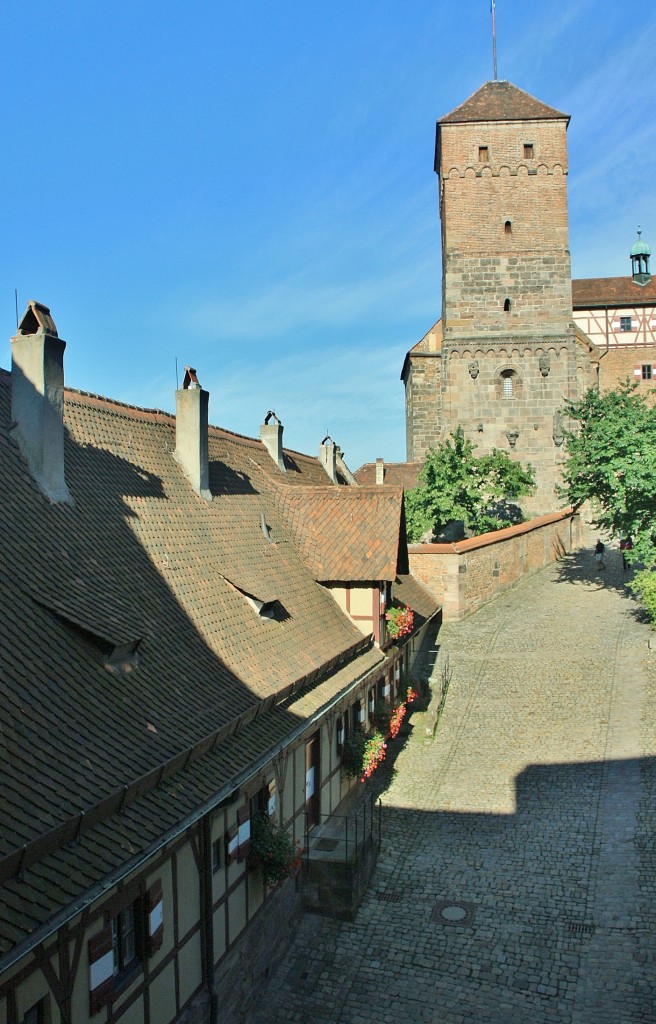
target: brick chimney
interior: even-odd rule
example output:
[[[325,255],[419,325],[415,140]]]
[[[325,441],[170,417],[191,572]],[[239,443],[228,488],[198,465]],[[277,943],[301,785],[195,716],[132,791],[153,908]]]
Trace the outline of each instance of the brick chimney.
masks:
[[[11,340],[12,354],[12,419],[18,444],[27,461],[30,472],[41,490],[52,502],[73,502],[65,481],[63,408],[64,380],[63,358],[66,342],[60,339],[49,308],[31,299],[15,334]]]
[[[330,437],[326,436],[321,443],[319,447],[319,459],[330,479],[333,483],[337,483],[336,462],[336,446]]]
[[[274,411],[269,411],[266,416],[264,422],[260,427],[260,439],[279,469],[285,472],[286,470],[284,462],[282,439],[284,428]]]
[[[175,457],[195,491],[206,500],[212,500],[209,488],[208,429],[208,413],[209,393],[201,388],[195,369],[186,366],[182,389],[176,390],[176,442]]]
[[[375,465],[375,481],[376,485],[384,485],[385,471],[384,460],[381,458],[377,458]]]

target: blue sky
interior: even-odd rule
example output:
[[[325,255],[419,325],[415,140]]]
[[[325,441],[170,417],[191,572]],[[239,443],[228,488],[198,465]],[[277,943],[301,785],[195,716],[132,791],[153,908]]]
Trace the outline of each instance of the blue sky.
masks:
[[[334,0],[329,4],[263,0],[171,2],[167,0],[4,0],[0,14],[3,231],[0,252],[0,364],[9,367],[16,287],[21,309],[33,297],[50,306],[66,349],[66,383],[140,405],[174,408],[175,360],[197,366],[202,385],[210,390],[210,421],[255,436],[267,410],[274,407],[285,426],[285,444],[313,454],[326,431],[341,445],[352,468],[381,456],[393,462],[405,459],[404,396],[399,376],[405,352],[440,315],[440,257],[436,178],[432,170],[435,122],[492,77],[489,0],[413,0]],[[622,5],[606,0],[496,1],[499,75],[572,116],[569,132],[570,242],[574,277],[626,274],[637,224],[656,252],[655,120],[651,96],[656,58],[656,8],[647,4]]]

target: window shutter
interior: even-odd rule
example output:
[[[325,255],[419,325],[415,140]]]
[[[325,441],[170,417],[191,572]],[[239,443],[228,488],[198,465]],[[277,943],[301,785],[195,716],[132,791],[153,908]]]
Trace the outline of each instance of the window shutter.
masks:
[[[225,858],[229,865],[236,859],[239,843],[236,825],[232,825],[226,832],[225,837]]]
[[[88,941],[89,984],[90,994],[90,1014],[96,1014],[111,999],[114,969],[114,959],[111,922]]]
[[[147,924],[146,934],[147,938],[147,952],[150,957],[161,947],[163,940],[163,893],[161,880],[158,879],[150,888],[147,893],[146,900]]]
[[[277,801],[277,789],[275,780],[271,780],[268,784],[267,789],[267,810],[269,817],[273,817],[276,813]]]
[[[634,378],[638,379],[642,379],[642,365],[640,364],[641,365],[634,366],[634,370],[633,372]]]
[[[250,807],[247,805],[239,809],[237,814],[238,830],[238,860],[244,860],[250,849],[250,836],[251,832],[250,823]]]

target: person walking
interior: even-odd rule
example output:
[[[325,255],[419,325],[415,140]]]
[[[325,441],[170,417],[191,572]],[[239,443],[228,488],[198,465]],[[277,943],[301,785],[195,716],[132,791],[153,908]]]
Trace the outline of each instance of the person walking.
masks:
[[[631,536],[629,536],[620,540],[620,551],[622,555],[622,560],[623,570],[626,571],[629,567],[626,556],[626,552],[632,550],[633,545]]]
[[[605,546],[601,539],[598,539],[595,548],[595,558],[598,570],[605,570],[605,564],[603,558],[605,551]]]

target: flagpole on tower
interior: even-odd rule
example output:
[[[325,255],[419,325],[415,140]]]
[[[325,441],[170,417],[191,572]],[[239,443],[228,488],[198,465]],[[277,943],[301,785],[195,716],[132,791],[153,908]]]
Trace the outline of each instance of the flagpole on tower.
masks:
[[[492,31],[493,57],[494,80],[498,80],[497,65],[496,36],[495,7],[496,7],[495,0],[491,0]]]

